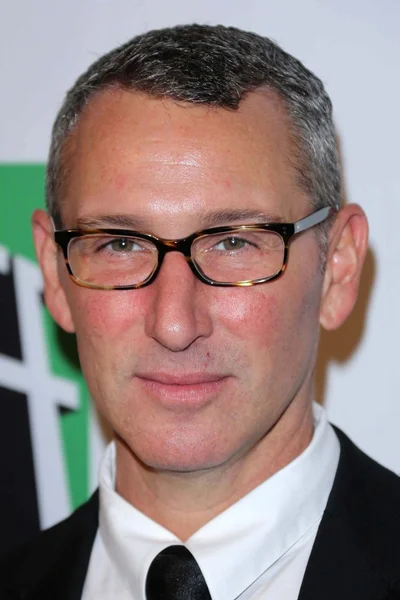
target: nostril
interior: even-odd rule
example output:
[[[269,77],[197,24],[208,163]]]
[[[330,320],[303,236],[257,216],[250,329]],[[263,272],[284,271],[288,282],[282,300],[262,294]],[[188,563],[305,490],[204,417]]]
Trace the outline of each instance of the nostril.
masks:
[[[151,336],[164,346],[174,351],[186,349],[200,335],[199,330],[199,325],[193,303],[190,299],[182,297],[182,291],[175,290],[173,294],[161,295],[157,298],[154,312],[151,320],[153,325],[148,329]]]

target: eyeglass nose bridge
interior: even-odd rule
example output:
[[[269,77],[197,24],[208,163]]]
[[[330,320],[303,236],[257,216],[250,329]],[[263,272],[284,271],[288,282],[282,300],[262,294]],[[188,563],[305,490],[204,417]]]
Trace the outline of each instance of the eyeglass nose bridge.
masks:
[[[184,255],[186,259],[191,258],[191,246],[194,238],[191,235],[190,237],[178,239],[179,240],[167,239],[163,239],[155,238],[154,242],[158,249],[159,253],[164,255],[170,252],[176,251]]]
[[[196,278],[204,283],[211,285],[215,285],[214,281],[210,279],[204,274],[199,265],[193,261],[191,254],[191,247],[196,235],[193,235],[186,238],[182,238],[177,240],[169,239],[160,239],[156,238],[153,242],[156,246],[158,251],[158,263],[156,268],[148,280],[143,284],[146,286],[152,283],[156,278],[159,273],[166,255],[171,252],[177,252],[182,254],[193,274]]]
[[[147,283],[147,285],[153,281],[157,276],[162,266],[166,254],[173,252],[178,252],[183,255],[191,270],[196,277],[202,281],[206,280],[208,283],[208,280],[195,264],[192,259],[191,250],[194,237],[193,235],[186,238],[182,238],[179,240],[161,240],[157,238],[153,242],[157,248],[158,252],[158,265],[150,279]]]

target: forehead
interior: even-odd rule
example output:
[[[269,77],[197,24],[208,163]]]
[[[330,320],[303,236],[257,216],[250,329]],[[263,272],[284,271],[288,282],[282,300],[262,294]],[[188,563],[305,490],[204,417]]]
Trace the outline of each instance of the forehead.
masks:
[[[230,208],[243,208],[288,218],[300,214],[307,201],[297,183],[287,115],[279,99],[270,92],[251,93],[241,104],[237,111],[152,98],[146,95],[117,89],[102,92],[90,101],[67,145],[69,177],[65,188],[62,212],[67,226],[73,226],[77,219],[105,214],[133,214],[143,221],[154,219],[157,215],[170,219],[178,214],[182,222],[192,217],[197,218],[196,227],[202,226],[201,215],[213,209],[220,212]]]

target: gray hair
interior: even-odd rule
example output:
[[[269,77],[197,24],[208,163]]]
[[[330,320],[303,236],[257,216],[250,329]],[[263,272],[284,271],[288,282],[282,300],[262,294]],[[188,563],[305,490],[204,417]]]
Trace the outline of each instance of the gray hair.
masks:
[[[298,60],[284,51],[270,39],[231,27],[200,25],[195,24],[150,31],[131,40],[97,60],[76,82],[67,95],[54,123],[46,177],[46,204],[57,228],[62,227],[61,210],[61,191],[69,170],[65,148],[69,134],[76,126],[84,108],[95,94],[112,86],[145,93],[150,96],[237,110],[241,101],[248,93],[261,89],[272,90],[281,98],[289,116],[291,137],[294,147],[294,163],[300,186],[306,191],[314,208],[339,205],[341,197],[341,174],[332,115],[332,105],[321,81]]]

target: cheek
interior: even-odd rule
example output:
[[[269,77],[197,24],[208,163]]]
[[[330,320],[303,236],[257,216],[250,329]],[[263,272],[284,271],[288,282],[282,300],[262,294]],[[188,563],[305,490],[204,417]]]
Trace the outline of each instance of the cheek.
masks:
[[[143,295],[140,290],[112,291],[91,290],[77,287],[70,296],[70,305],[78,339],[82,335],[98,338],[110,339],[119,337],[134,325],[142,321],[144,313],[144,303]]]
[[[299,285],[298,280],[290,281],[288,276],[286,280],[282,278],[273,283],[250,288],[238,288],[227,294],[220,293],[214,300],[214,309],[217,313],[220,324],[236,341],[241,342],[252,352],[258,355],[269,351],[273,348],[289,351],[293,347],[306,343],[307,336],[312,335],[319,330],[318,321],[319,305],[318,282],[301,282]]]
[[[279,325],[279,299],[276,293],[272,293],[261,286],[257,288],[240,288],[229,290],[229,294],[223,289],[214,300],[214,308],[218,313],[220,321],[225,329],[237,338],[245,340],[253,339],[261,335],[264,339],[266,331],[273,338]]]
[[[108,291],[92,290],[75,286],[77,290],[72,290],[69,300],[74,322],[81,366],[90,390],[92,397],[97,399],[99,407],[108,404],[103,392],[107,389],[111,398],[115,394],[111,390],[117,385],[124,383],[127,375],[131,370],[137,351],[137,344],[134,340],[143,340],[140,336],[140,330],[143,326],[143,319],[146,301],[142,290]]]

